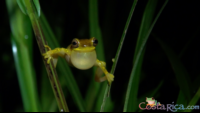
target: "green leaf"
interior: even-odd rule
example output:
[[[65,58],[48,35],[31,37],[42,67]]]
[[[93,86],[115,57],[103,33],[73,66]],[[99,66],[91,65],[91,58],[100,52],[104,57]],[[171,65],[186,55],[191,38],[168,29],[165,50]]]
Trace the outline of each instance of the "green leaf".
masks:
[[[40,17],[41,13],[39,12],[41,12],[40,8],[41,10],[39,0],[33,0],[33,2],[35,7],[36,13],[37,11],[37,16]]]
[[[49,80],[47,79],[47,75],[48,76],[44,67],[43,66],[41,77],[41,81],[40,85],[41,83],[41,88],[40,92],[41,92],[40,96],[41,104],[43,111],[50,112],[56,112],[58,107],[57,106],[56,100],[52,91],[52,90]]]
[[[105,61],[104,49],[102,36],[101,31],[99,24],[98,9],[98,0],[89,0],[89,23],[90,37],[94,37],[98,39],[98,46],[96,48],[97,58],[102,61]],[[105,83],[97,83],[93,80],[95,79],[91,79],[91,84],[90,82],[89,87],[86,96],[87,108],[88,111],[96,111],[96,112],[100,110],[100,107],[103,96],[103,90],[105,90]],[[93,69],[93,73],[94,73],[95,73],[97,68],[95,66]],[[100,93],[100,94],[98,93],[99,91]],[[93,78],[95,77],[90,77]]]
[[[111,72],[113,75],[120,55],[121,49],[123,45],[124,40],[129,26],[133,13],[137,3],[137,0],[136,0],[134,1],[129,14],[128,18],[126,22],[126,24],[124,28],[124,31],[123,31],[121,39],[119,44],[115,58],[115,60],[112,67]],[[103,102],[101,106],[101,110],[99,111],[103,112],[104,110],[104,108],[106,104],[107,99],[108,99],[111,86],[107,85],[104,95],[104,97]]]
[[[36,78],[35,72],[33,67],[32,54],[32,29],[31,24],[28,18],[28,17],[21,13],[21,12],[17,5],[16,1],[10,0],[6,0],[6,3],[9,15],[10,24],[12,33],[11,34],[11,40],[12,50],[14,58],[15,64],[16,69],[19,83],[24,109],[24,111],[29,112],[34,112],[41,111],[40,106],[40,104],[38,98],[38,94],[36,84]]]
[[[51,85],[53,91],[58,104],[59,110],[60,111],[68,112],[69,110],[61,87],[60,82],[59,82],[57,73],[53,65],[53,61],[50,62],[50,64],[47,64],[47,62],[45,59],[44,62],[48,75]],[[44,34],[43,33],[40,23],[35,12],[35,10],[33,6],[33,2],[31,1],[25,1],[25,5],[27,9],[28,15],[31,21],[33,30],[34,30],[35,35],[37,43],[39,47],[40,53],[42,54],[47,52],[47,47],[46,49],[44,45],[47,45]]]
[[[183,90],[180,90],[178,96],[176,103],[177,104],[181,104],[185,106],[186,106],[188,102],[182,91]],[[177,110],[177,112],[182,112],[182,110]]]
[[[18,5],[19,5],[19,7],[24,14],[27,15],[27,13],[25,5],[24,0],[16,0]]]
[[[188,105],[189,107],[190,108],[193,106],[195,107],[196,104],[200,98],[200,87],[197,92],[191,100]],[[193,109],[187,109],[183,112],[191,112]],[[197,109],[199,110],[199,105],[197,105],[196,108]]]
[[[99,26],[99,22],[98,18],[99,20],[98,13],[98,7],[97,0],[89,0],[89,23],[90,21],[89,25],[90,29],[89,27],[90,31],[90,37],[94,37],[98,39],[98,46],[96,48],[97,55],[98,59],[103,61],[105,60],[104,49],[102,36],[100,27]]]
[[[139,32],[138,39],[134,56],[134,61],[133,59],[134,66],[133,66],[129,81],[126,96],[124,108],[124,112],[136,111],[137,109],[137,97],[139,85],[139,81],[140,71],[141,69],[144,52],[144,48],[148,38],[154,26],[157,21],[157,20],[162,12],[168,1],[169,0],[166,0],[164,4],[153,22],[153,23],[151,22],[153,18],[153,16],[157,2],[157,0],[150,0],[149,2],[148,0],[147,6],[146,6]]]
[[[40,8],[41,10],[39,0],[30,0],[30,2],[33,2],[34,7],[33,5],[35,12],[36,14],[37,12],[37,16],[40,17],[40,11],[41,13]],[[27,15],[27,10],[25,6],[25,1],[23,0],[16,0],[18,5],[19,5],[20,8],[22,12],[26,15]]]
[[[176,79],[180,88],[180,89],[184,95],[187,100],[190,100],[191,98],[191,91],[193,91],[192,85],[191,82],[189,75],[189,74],[184,66],[176,54],[173,50],[172,48],[171,48],[165,43],[158,38],[156,36],[155,38],[158,42],[166,54],[168,58],[174,72],[176,77]]]

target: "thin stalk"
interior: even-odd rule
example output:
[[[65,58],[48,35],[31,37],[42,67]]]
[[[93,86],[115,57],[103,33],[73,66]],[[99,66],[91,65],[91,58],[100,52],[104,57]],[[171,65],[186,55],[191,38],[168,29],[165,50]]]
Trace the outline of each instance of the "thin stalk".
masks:
[[[32,29],[31,24],[28,17],[21,12],[15,0],[6,0],[7,9],[9,17],[10,22],[11,34],[10,38],[11,38],[12,51],[14,59],[14,62],[17,74],[18,81],[21,93],[22,103],[23,101],[23,111],[28,112],[36,112],[41,111],[41,109],[38,97],[38,92],[36,82],[36,78],[33,66],[32,59],[32,52],[33,54],[32,47]],[[9,98],[11,97],[6,97]]]
[[[69,112],[67,104],[65,100],[65,98],[63,92],[61,88],[60,83],[58,79],[57,73],[54,67],[53,68],[53,63],[51,60],[50,64],[47,64],[47,62],[45,59],[44,62],[48,75],[48,77],[49,77],[52,88],[57,101],[59,109],[59,111]],[[36,38],[41,54],[45,53],[46,51],[47,53],[47,49],[43,46],[48,44],[46,42],[46,41],[44,36],[38,19],[36,13],[35,15],[36,11],[34,9],[33,1],[31,0],[25,0],[25,7],[26,5],[28,15],[31,21],[32,25]]]
[[[163,10],[168,2],[168,0],[166,0],[164,4],[159,12],[156,17],[148,31],[145,37],[142,42],[140,47],[138,51],[138,54],[136,56],[133,68],[131,74],[128,85],[128,89],[127,89],[125,101],[124,108],[124,110],[122,111],[127,112],[129,100],[130,96],[131,88],[130,88],[132,84],[133,80],[137,67],[139,64],[139,60],[143,52],[144,48],[144,47],[151,32],[154,26]]]
[[[122,35],[119,46],[118,47],[117,52],[115,58],[115,60],[112,66],[111,72],[113,75],[118,61],[119,56],[120,56],[121,49],[123,45],[124,40],[129,26],[132,16],[138,0],[134,0],[132,7],[127,20],[124,30],[122,34]],[[106,101],[109,96],[110,93],[111,85],[110,86],[108,85],[107,85],[104,96],[103,103],[102,103],[100,112],[103,112],[104,110],[104,106],[105,108]]]

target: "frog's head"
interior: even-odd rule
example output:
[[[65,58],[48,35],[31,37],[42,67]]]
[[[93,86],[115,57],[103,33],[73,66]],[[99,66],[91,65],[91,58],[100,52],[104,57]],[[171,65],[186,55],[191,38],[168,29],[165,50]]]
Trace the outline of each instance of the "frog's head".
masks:
[[[146,96],[146,102],[148,102],[148,104],[155,104],[155,100],[152,96],[152,98],[147,98]]]
[[[72,40],[71,47],[71,61],[72,63],[76,68],[84,70],[87,69],[91,68],[95,63],[96,61],[96,54],[95,47],[97,46],[98,42],[98,40],[97,39],[93,37],[94,38],[86,39],[78,39],[76,38]]]

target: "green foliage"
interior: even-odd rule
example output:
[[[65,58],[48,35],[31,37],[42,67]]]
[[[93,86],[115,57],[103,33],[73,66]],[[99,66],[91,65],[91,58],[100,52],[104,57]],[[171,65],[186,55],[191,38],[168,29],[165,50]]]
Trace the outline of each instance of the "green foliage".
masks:
[[[24,14],[27,14],[27,9],[26,8],[25,1],[23,0],[16,0],[18,5],[19,5],[19,7]],[[37,16],[40,17],[40,11],[41,13],[40,8],[40,4],[38,0],[34,0],[30,2],[33,2],[35,12],[37,12]]]
[[[195,3],[188,2],[186,7],[179,2],[166,0],[164,1],[155,0],[141,1],[137,0],[121,1],[112,1],[92,0],[84,1],[80,0],[68,1],[50,1],[28,0],[6,0],[6,4],[2,0],[0,4],[3,8],[1,29],[0,34],[3,40],[0,45],[1,51],[1,62],[3,66],[0,82],[0,111],[17,111],[30,112],[45,111],[53,112],[62,110],[75,112],[73,111],[83,112],[87,111],[104,112],[117,112],[122,111],[127,112],[144,111],[137,106],[142,102],[146,102],[145,97],[149,98],[153,97],[159,102],[164,105],[172,103],[186,106],[199,105],[200,89],[199,63],[198,46],[199,41],[195,38],[199,35],[199,26],[197,14],[199,9]],[[99,43],[96,48],[97,58],[106,62],[106,67],[109,72],[115,75],[114,81],[110,87],[107,82],[98,83],[94,81],[96,67],[88,70],[79,70],[68,65],[65,59],[59,58],[56,69],[53,68],[52,63],[48,65],[44,61],[41,54],[48,50],[42,46],[47,44],[53,49],[59,47],[67,47],[71,42],[73,38],[90,38],[93,37],[97,38]],[[188,109],[177,110],[190,112],[196,110]],[[184,16],[190,17],[188,21]]]
[[[35,73],[33,68],[32,55],[32,37],[31,26],[30,22],[26,16],[22,14],[20,10],[16,8],[18,7],[16,2],[14,2],[11,0],[7,0],[7,5],[8,11],[10,18],[10,23],[12,31],[11,36],[11,42],[13,55],[14,57],[15,65],[17,72],[21,92],[22,96],[23,104],[25,111],[32,112],[42,111],[39,109],[40,104],[38,99],[36,82]]]

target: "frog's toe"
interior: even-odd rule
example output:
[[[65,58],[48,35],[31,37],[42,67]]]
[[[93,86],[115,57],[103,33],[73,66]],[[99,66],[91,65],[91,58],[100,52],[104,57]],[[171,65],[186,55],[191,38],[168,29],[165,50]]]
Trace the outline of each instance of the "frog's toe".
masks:
[[[50,59],[51,61],[52,57],[49,57],[47,61],[47,64],[50,64]]]
[[[114,82],[114,75],[109,73],[107,74],[106,75],[107,79],[109,83],[109,86],[113,80]]]
[[[48,58],[47,54],[45,53],[41,55],[45,58]]]
[[[47,45],[44,45],[45,48],[49,49],[50,52],[51,48]]]
[[[47,63],[49,64],[51,59],[52,59],[51,55],[49,54],[47,53],[49,52],[43,54],[41,55],[45,58],[43,59],[47,59]]]

